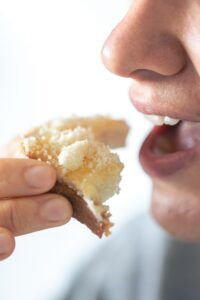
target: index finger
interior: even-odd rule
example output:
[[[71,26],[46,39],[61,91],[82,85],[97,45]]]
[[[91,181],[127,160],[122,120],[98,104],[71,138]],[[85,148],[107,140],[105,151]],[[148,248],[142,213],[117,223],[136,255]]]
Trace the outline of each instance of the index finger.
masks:
[[[0,198],[15,197],[33,195],[44,193],[48,191],[55,185],[56,179],[56,173],[55,169],[46,163],[34,160],[28,159],[16,159],[12,158],[8,159],[3,157],[0,161]]]

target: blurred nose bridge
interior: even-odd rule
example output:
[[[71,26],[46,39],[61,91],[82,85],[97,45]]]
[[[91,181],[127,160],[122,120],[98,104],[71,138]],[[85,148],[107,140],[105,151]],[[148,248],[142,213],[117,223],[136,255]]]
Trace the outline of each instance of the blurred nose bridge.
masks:
[[[149,70],[163,75],[168,76],[178,73],[183,68],[185,59],[184,50],[173,32],[173,22],[169,22],[169,19],[173,21],[173,17],[165,13],[163,18],[162,15],[163,9],[159,15],[159,10],[149,6],[140,8],[133,5],[129,12],[125,17],[116,27],[112,32],[105,44],[102,51],[102,55],[105,66],[113,73],[126,77],[130,77],[135,71],[142,70]]]

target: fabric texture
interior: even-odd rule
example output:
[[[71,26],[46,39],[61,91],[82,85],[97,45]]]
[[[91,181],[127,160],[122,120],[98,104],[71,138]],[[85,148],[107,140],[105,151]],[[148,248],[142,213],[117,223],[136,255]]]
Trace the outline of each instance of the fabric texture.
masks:
[[[154,222],[150,216],[143,216],[126,225],[118,234],[110,238],[108,241],[88,263],[78,275],[71,288],[62,300],[200,300],[200,243],[188,243],[177,241],[168,235]]]

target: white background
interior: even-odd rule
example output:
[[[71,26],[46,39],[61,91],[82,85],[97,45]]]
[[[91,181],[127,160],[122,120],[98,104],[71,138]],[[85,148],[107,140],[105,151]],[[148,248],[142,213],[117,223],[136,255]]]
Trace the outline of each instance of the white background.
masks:
[[[129,138],[127,148],[118,151],[125,165],[120,195],[110,201],[113,219],[115,223],[114,234],[130,219],[145,211],[149,204],[151,185],[150,181],[140,168],[137,157],[139,147],[150,126],[139,113],[134,110],[128,98],[129,80],[118,77],[110,73],[103,67],[100,56],[100,51],[104,41],[111,30],[126,12],[130,2],[126,0],[33,0],[0,0],[0,7],[0,141],[1,145],[14,136],[50,118],[59,116],[104,114],[126,119],[132,128]],[[74,220],[67,225],[17,238],[16,250],[12,257],[0,263],[0,300],[57,300],[62,291],[67,288],[76,270],[89,255],[107,239],[100,240],[85,227]]]

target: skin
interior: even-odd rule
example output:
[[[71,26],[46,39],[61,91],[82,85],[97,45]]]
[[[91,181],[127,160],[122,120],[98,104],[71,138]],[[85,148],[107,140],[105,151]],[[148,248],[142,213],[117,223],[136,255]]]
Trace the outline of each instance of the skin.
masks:
[[[143,94],[145,103],[156,108],[158,112],[175,118],[193,121],[200,121],[200,107],[199,103],[200,87],[200,0],[134,0],[127,14],[111,33],[104,46],[102,52],[103,62],[109,70],[117,75],[134,79],[130,94]],[[6,258],[14,251],[15,243],[15,236],[60,225],[68,222],[72,215],[72,209],[70,203],[60,196],[48,193],[55,183],[56,177],[55,171],[49,166],[41,162],[29,160],[11,158],[14,148],[9,146],[1,155],[0,162],[0,261]],[[152,213],[160,224],[176,237],[189,240],[200,240],[200,185],[198,180],[200,161],[196,160],[187,168],[165,179],[153,178]],[[43,172],[36,171],[27,176],[27,171],[36,166],[43,166]],[[49,207],[45,206],[53,200]]]
[[[102,58],[105,65],[110,71],[120,76],[132,78],[132,86],[130,92],[132,97],[139,95],[140,103],[153,108],[156,113],[173,117],[179,119],[193,121],[200,121],[200,15],[200,0],[135,0],[124,18],[110,34],[102,50]],[[200,159],[196,158],[190,165],[176,173],[164,178],[153,178],[153,188],[151,210],[154,217],[165,229],[178,239],[200,241],[200,186],[199,181]]]
[[[62,196],[50,193],[49,192],[54,185],[56,180],[56,174],[54,169],[50,166],[44,163],[33,160],[10,158],[14,155],[16,148],[17,140],[0,151],[0,260],[6,259],[13,253],[15,246],[15,236],[21,235],[65,224],[69,221],[72,215],[72,208],[70,202]]]

